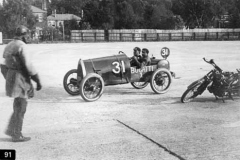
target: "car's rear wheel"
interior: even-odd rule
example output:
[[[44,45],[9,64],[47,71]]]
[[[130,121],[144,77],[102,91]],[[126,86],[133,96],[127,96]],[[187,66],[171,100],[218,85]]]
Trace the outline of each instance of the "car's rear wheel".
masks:
[[[78,95],[80,94],[80,90],[78,85],[77,84],[77,69],[73,69],[69,71],[65,74],[63,81],[63,84],[64,88],[68,94],[69,93],[71,95]]]
[[[103,78],[99,75],[95,73],[90,73],[85,76],[81,82],[80,87],[80,94],[84,100],[88,102],[92,102],[97,100],[102,96],[104,88],[104,83]]]
[[[134,88],[138,89],[142,89],[146,87],[149,83],[150,82],[131,82],[131,84]]]
[[[153,74],[152,75],[150,82],[151,87],[154,92],[158,94],[162,94],[167,92],[170,88],[172,80],[172,78],[171,74],[168,70],[163,68],[158,68],[160,69],[155,70]]]

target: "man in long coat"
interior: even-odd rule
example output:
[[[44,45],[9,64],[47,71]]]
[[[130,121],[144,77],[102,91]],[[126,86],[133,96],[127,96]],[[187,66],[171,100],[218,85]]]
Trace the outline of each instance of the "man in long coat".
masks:
[[[39,77],[31,61],[29,53],[26,47],[26,38],[28,30],[24,25],[17,27],[14,40],[7,44],[4,50],[3,56],[4,60],[3,64],[1,66],[1,71],[6,80],[6,95],[14,98],[13,109],[14,111],[11,117],[5,134],[12,137],[12,142],[20,142],[27,141],[31,139],[30,137],[24,137],[22,134],[22,128],[24,115],[26,111],[27,103],[27,99],[34,97],[34,91],[33,86],[31,82],[31,79],[37,83],[37,87],[36,90],[40,90],[42,86],[40,82]]]

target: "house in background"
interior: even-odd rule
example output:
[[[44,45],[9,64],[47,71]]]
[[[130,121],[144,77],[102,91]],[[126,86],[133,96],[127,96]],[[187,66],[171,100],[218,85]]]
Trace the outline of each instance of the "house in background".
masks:
[[[31,9],[35,17],[36,15],[37,19],[37,22],[43,22],[44,20],[44,15],[46,18],[47,11],[41,9],[34,6],[31,6]]]
[[[73,14],[56,14],[56,12],[54,13],[53,14],[48,16],[47,19],[48,26],[51,26],[56,28],[62,26],[63,26],[65,20],[66,21],[75,20],[79,23],[81,20],[81,18]]]
[[[60,28],[61,26],[63,30],[62,33],[63,40],[65,39],[65,35],[64,22],[73,20],[77,20],[78,25],[81,20],[81,18],[73,14],[56,14],[56,10],[53,14],[48,16],[47,18],[47,22],[49,27]]]
[[[42,36],[42,32],[43,28],[47,26],[47,22],[46,19],[47,15],[47,11],[45,10],[43,10],[34,6],[31,6],[31,10],[32,10],[34,17],[35,15],[37,19],[37,23],[35,24],[34,33],[32,38],[34,39],[38,39],[41,34]]]

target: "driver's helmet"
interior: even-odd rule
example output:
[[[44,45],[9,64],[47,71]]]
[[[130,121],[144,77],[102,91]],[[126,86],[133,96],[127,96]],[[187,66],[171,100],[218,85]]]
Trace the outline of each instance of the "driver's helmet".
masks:
[[[28,32],[28,28],[22,25],[21,25],[17,27],[15,31],[15,35],[18,36],[23,36],[27,34]]]

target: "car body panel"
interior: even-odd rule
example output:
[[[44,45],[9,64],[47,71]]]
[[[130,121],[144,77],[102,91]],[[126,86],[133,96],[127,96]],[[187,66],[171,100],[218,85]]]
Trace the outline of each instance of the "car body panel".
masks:
[[[78,80],[79,84],[80,82],[86,75],[87,74],[92,73],[96,73],[100,75],[103,79],[105,84],[105,86],[110,85],[123,84],[131,82],[143,82],[150,81],[151,76],[154,71],[159,68],[165,68],[169,70],[170,69],[170,65],[167,59],[152,59],[151,64],[153,65],[148,66],[144,66],[140,68],[138,68],[134,66],[130,67],[130,60],[127,56],[127,55],[123,53],[121,54],[120,54],[104,57],[82,60],[80,59],[78,63],[78,68],[77,72],[78,76]]]

